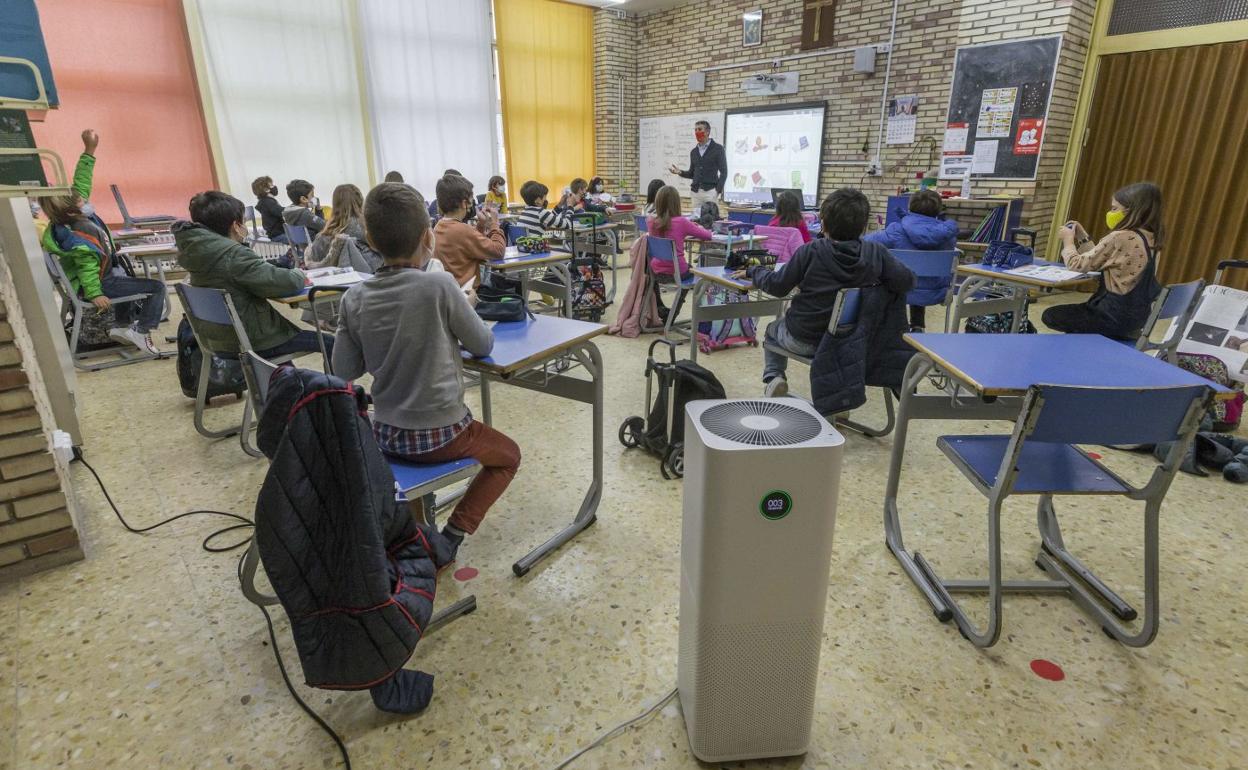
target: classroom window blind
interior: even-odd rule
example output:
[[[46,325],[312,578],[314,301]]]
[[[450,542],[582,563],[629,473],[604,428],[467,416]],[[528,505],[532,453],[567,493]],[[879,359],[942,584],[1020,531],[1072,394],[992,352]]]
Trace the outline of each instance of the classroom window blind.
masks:
[[[1248,19],[1248,0],[1115,0],[1111,14],[1108,31],[1108,35],[1120,35],[1171,29]]]

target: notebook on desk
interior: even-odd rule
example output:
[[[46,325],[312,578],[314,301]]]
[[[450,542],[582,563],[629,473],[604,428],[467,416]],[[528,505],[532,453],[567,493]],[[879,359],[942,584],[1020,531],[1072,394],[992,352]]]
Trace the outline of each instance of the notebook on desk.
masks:
[[[1043,281],[1057,283],[1092,277],[1095,273],[1082,272],[1070,270],[1056,265],[1027,265],[1003,271],[1008,274],[1032,278]]]

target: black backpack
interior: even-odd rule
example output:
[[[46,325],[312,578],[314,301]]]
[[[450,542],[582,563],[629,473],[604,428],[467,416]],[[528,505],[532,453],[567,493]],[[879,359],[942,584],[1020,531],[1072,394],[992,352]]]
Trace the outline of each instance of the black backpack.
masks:
[[[711,230],[715,222],[720,219],[720,212],[718,204],[714,202],[704,202],[698,214],[698,222],[704,229]]]
[[[177,349],[176,366],[180,387],[185,396],[192,399],[196,398],[203,354],[185,315],[180,322],[177,331]],[[207,391],[207,399],[230,393],[239,398],[247,390],[241,363],[237,360],[226,359],[213,355]]]
[[[690,360],[680,360],[672,364],[657,364],[654,369],[658,377],[658,389],[648,422],[647,444],[660,448],[666,445],[668,396],[670,390],[673,400],[671,435],[671,444],[683,441],[684,411],[686,404],[693,400],[722,399],[726,397],[725,389],[711,371]]]

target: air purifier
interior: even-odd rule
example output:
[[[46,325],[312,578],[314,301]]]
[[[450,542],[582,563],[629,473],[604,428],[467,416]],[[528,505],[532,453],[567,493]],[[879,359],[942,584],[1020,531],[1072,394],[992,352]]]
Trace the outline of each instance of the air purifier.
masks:
[[[678,690],[692,751],[701,761],[719,762],[801,754],[807,750],[812,727],[844,438],[804,400],[784,398],[760,400],[711,400],[691,402],[686,406],[678,667]]]

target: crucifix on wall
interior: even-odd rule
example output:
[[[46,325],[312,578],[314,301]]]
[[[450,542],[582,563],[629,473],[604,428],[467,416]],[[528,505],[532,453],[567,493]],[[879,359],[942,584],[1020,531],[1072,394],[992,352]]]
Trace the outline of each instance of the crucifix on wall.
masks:
[[[815,49],[832,46],[835,20],[836,0],[804,0],[801,43],[801,50]]]

